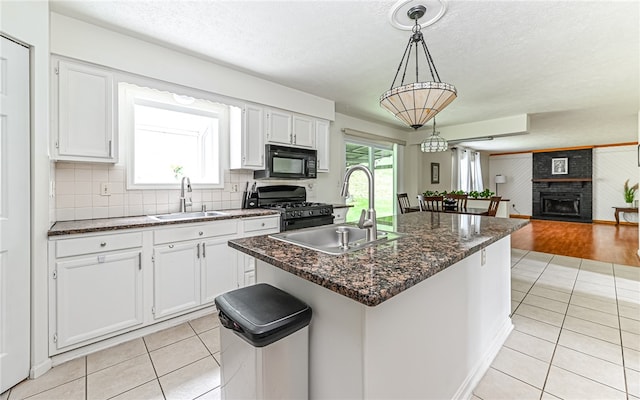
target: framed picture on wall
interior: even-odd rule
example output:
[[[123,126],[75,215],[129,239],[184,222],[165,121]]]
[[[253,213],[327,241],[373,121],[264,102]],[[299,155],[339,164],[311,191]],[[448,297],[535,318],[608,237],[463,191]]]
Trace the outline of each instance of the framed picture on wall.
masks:
[[[440,164],[438,163],[431,163],[431,184],[438,184],[440,183],[439,174],[440,176],[439,171]]]
[[[551,171],[552,175],[567,174],[568,174],[568,158],[552,158],[552,169]]]

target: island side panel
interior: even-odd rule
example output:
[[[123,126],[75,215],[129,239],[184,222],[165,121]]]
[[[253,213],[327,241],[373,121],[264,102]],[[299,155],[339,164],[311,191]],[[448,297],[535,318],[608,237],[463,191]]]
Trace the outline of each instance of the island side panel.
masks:
[[[259,260],[257,260],[256,281],[268,283],[285,291],[310,305],[313,313],[309,328],[309,399],[364,399],[363,384],[363,319],[365,306],[355,301]]]
[[[486,247],[486,263],[481,265],[482,252],[477,252],[406,291],[375,307],[366,308],[365,317],[365,389],[364,398],[410,398],[433,399],[469,398],[472,390],[484,374],[502,345],[513,328],[510,317],[510,236]]]

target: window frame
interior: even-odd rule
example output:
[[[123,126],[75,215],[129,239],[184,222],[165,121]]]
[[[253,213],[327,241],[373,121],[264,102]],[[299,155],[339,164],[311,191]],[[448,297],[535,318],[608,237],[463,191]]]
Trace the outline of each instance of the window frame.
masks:
[[[163,190],[180,189],[180,181],[173,183],[135,183],[135,133],[134,108],[136,104],[148,106],[161,105],[161,108],[177,111],[190,110],[196,115],[215,116],[219,119],[217,147],[218,153],[218,183],[202,183],[191,177],[192,187],[200,189],[224,189],[224,171],[228,169],[229,164],[227,147],[229,142],[229,106],[238,106],[235,102],[218,97],[205,92],[194,90],[176,85],[144,79],[125,79],[118,80],[118,121],[120,140],[120,144],[126,144],[125,160],[126,178],[126,190],[158,189]],[[182,105],[174,99],[174,95],[194,98],[198,102],[205,101],[218,110],[214,111],[197,105]]]

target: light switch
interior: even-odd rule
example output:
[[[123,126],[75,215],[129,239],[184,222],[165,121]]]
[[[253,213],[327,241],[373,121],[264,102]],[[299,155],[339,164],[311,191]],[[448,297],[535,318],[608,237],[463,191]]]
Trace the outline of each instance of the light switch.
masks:
[[[100,186],[100,195],[103,196],[110,196],[111,194],[111,184],[109,183],[101,183]]]

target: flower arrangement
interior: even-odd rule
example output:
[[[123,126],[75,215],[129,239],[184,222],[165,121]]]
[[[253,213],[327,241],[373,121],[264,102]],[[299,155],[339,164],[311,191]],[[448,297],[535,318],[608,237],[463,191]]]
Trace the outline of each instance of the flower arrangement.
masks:
[[[624,198],[626,203],[632,203],[635,197],[635,194],[639,187],[639,184],[637,183],[629,188],[629,179],[627,179],[624,184]]]
[[[447,197],[447,195],[456,194],[465,194],[464,190],[456,190],[448,192],[446,191],[438,192],[440,191],[432,191],[428,190],[424,192],[423,191],[423,195],[428,197],[431,196],[442,196]],[[470,191],[468,194],[469,197],[474,199],[483,198],[489,198],[495,194],[495,193],[489,190],[490,189],[486,189],[482,192],[474,191]]]

